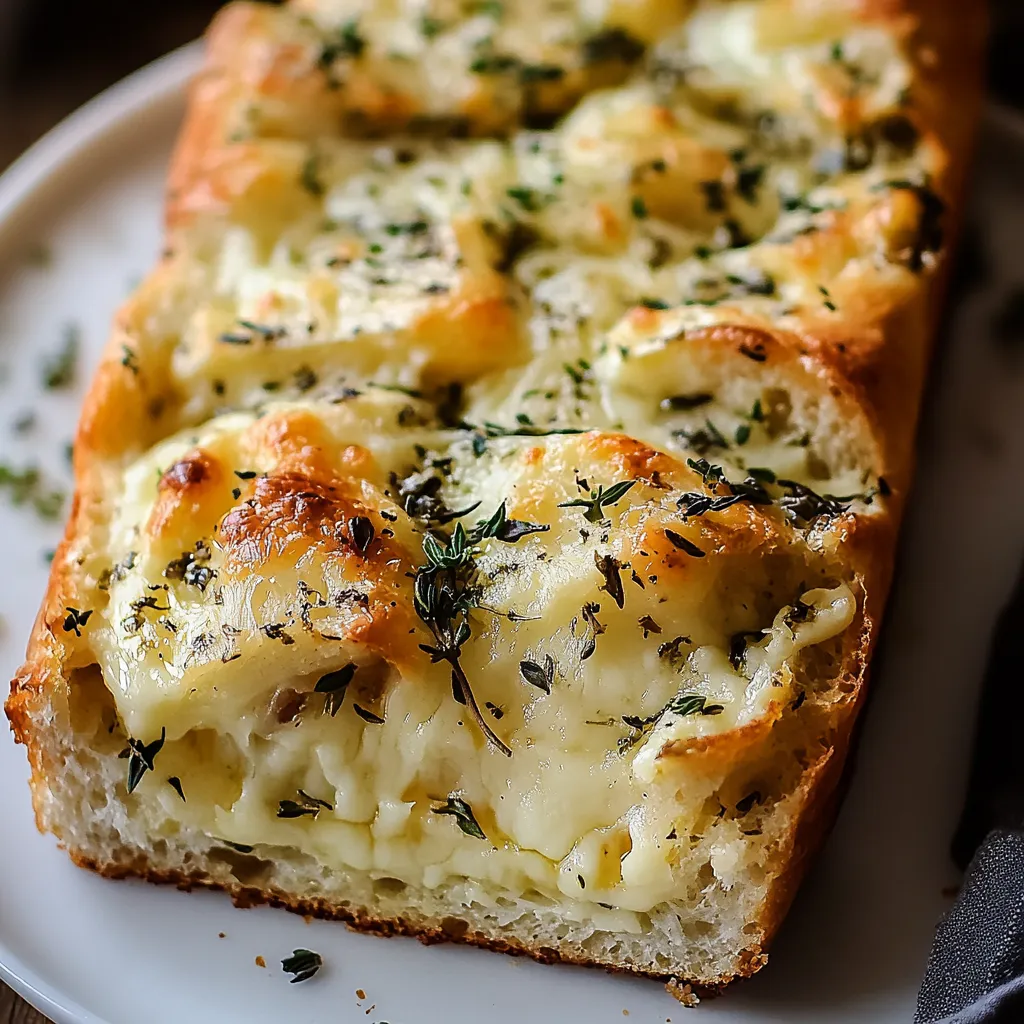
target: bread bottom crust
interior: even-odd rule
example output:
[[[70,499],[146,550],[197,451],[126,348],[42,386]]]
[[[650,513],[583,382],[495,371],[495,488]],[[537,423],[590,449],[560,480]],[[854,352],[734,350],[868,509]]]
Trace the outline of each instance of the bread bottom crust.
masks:
[[[388,938],[397,936],[414,937],[424,944],[458,943],[515,956],[524,956],[543,964],[562,964],[603,969],[609,973],[644,977],[663,982],[668,993],[686,1006],[695,1006],[703,998],[719,995],[732,981],[753,976],[767,963],[768,955],[757,945],[749,947],[740,953],[740,965],[735,974],[712,981],[694,981],[664,972],[647,971],[634,966],[608,964],[547,945],[531,946],[511,938],[499,938],[470,928],[467,922],[455,917],[442,918],[436,925],[423,925],[398,917],[375,917],[363,908],[337,903],[321,898],[303,898],[273,887],[265,889],[217,880],[202,872],[185,872],[152,868],[142,856],[132,863],[102,862],[81,851],[68,848],[67,852],[74,863],[111,880],[136,879],[159,885],[172,885],[186,893],[198,888],[222,892],[228,895],[236,908],[247,909],[263,905],[284,909],[308,918],[339,921],[352,931]]]

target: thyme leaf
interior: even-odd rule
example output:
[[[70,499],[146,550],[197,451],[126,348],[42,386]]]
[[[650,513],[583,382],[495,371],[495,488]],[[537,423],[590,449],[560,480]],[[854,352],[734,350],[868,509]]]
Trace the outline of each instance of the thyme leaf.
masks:
[[[294,975],[289,982],[293,984],[306,981],[314,977],[324,964],[320,954],[307,949],[295,949],[291,956],[284,958],[281,962],[283,972]]]
[[[164,745],[166,734],[166,729],[162,728],[160,737],[147,745],[136,739],[129,738],[127,747],[119,756],[128,758],[127,793],[132,793],[137,787],[147,771],[154,771],[154,759]]]
[[[486,841],[487,838],[476,819],[471,807],[465,800],[455,795],[450,795],[443,806],[432,808],[433,813],[452,816],[463,833],[471,837]]]
[[[520,674],[525,682],[540,689],[546,694],[550,694],[554,680],[555,662],[551,655],[546,655],[544,667],[535,662],[527,660],[520,661]]]
[[[276,817],[287,819],[309,816],[315,819],[322,809],[333,810],[332,805],[326,801],[311,796],[300,789],[298,792],[299,800],[284,799],[279,801],[279,806]]]
[[[334,717],[341,706],[348,687],[356,671],[356,663],[349,663],[342,668],[324,675],[319,679],[314,688],[314,692],[325,694],[324,713]]]
[[[596,524],[600,523],[604,517],[603,509],[618,503],[637,482],[636,480],[620,481],[606,489],[600,484],[596,490],[589,490],[589,498],[579,498],[567,502],[559,503],[558,507],[563,508],[581,507],[585,509],[584,518],[589,522]]]

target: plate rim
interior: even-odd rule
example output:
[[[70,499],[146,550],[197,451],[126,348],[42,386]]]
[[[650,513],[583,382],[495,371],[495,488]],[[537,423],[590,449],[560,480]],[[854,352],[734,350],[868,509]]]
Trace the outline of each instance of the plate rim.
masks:
[[[11,163],[0,176],[0,225],[11,221],[62,172],[86,151],[100,146],[129,119],[176,95],[182,94],[201,65],[202,42],[197,39],[171,51],[113,84],[60,121]],[[0,936],[0,980],[38,1011],[57,1024],[109,1024],[104,1019],[64,996],[51,984],[25,965]]]
[[[83,153],[101,146],[129,120],[161,102],[182,94],[200,66],[202,43],[198,39],[168,53],[112,85],[59,122],[0,173],[0,226],[12,220]],[[58,987],[24,964],[0,935],[0,981],[56,1024],[109,1024],[109,1021],[63,995]],[[1024,116],[1010,107],[990,101],[984,109],[978,128],[1012,136],[1024,143]]]

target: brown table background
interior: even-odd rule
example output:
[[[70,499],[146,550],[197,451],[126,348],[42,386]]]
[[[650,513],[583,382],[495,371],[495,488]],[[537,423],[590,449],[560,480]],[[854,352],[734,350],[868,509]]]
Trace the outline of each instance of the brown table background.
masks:
[[[0,0],[0,170],[60,119],[107,86],[169,50],[199,35],[219,4],[218,0],[175,0],[173,4],[141,3],[136,0],[94,0],[90,4],[66,0]],[[1018,0],[993,0],[995,23],[991,53],[990,84],[994,97],[1024,109],[1024,71],[1019,58],[1024,37],[1024,5]],[[47,1020],[0,983],[0,1024],[47,1024]],[[961,0],[966,5],[985,0]]]

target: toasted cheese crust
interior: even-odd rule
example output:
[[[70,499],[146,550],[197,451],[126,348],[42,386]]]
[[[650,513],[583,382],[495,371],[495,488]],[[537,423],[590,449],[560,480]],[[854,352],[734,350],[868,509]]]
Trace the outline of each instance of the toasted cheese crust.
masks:
[[[826,816],[858,705],[889,579],[937,294],[975,101],[976,17],[950,47],[952,4],[797,0],[526,0],[498,3],[296,0],[282,8],[233,3],[218,17],[169,179],[167,255],[123,311],[85,409],[75,450],[78,501],[8,713],[33,762],[37,816],[85,861],[105,866],[53,798],[55,732],[64,729],[63,758],[103,761],[126,749],[127,776],[113,787],[111,873],[184,835],[194,850],[237,850],[425,893],[461,886],[461,900],[496,908],[540,901],[591,930],[561,947],[564,956],[712,986],[756,969]],[[267,892],[300,905],[353,906],[329,888]],[[524,946],[510,924],[468,933],[470,941]],[[231,887],[245,879],[183,863],[180,874]],[[934,108],[958,84],[972,94],[939,125]],[[680,937],[671,957],[650,938],[670,918]],[[638,953],[601,953],[618,936],[636,936]]]

